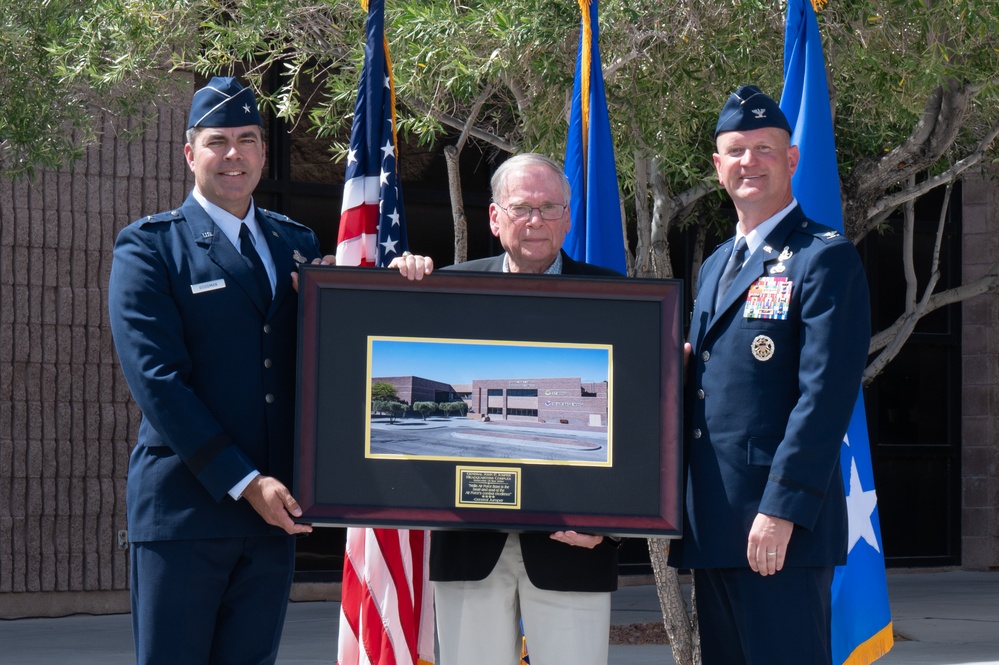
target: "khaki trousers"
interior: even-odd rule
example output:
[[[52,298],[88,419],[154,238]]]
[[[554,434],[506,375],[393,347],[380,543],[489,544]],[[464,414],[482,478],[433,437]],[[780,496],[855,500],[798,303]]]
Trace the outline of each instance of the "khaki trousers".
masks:
[[[500,558],[492,572],[484,580],[465,582],[435,582],[436,615],[441,665],[516,665],[520,662],[521,644],[520,619],[522,616],[531,665],[607,665],[611,596],[610,592],[566,592],[537,589],[528,579],[517,534],[510,534]]]

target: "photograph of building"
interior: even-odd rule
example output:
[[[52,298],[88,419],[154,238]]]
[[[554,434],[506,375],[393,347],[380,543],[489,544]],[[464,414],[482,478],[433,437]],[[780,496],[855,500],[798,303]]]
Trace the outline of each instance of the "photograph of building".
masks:
[[[502,459],[518,459],[526,462],[581,463],[592,465],[610,465],[612,435],[609,428],[608,382],[583,382],[578,378],[537,378],[473,379],[470,386],[449,384],[415,376],[388,377],[372,377],[371,384],[390,383],[402,401],[403,395],[416,397],[401,419],[387,417],[372,410],[368,425],[368,455],[372,457],[398,457],[428,459],[456,459],[482,461]],[[459,397],[467,405],[464,417],[435,416],[427,417],[412,408],[416,401],[446,401],[432,399],[431,395],[444,398]]]

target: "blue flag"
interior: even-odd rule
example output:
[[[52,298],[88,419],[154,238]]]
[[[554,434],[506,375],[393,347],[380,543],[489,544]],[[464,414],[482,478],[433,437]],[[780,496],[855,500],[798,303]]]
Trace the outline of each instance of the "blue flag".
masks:
[[[840,455],[849,514],[848,563],[836,569],[832,586],[832,655],[834,665],[868,665],[893,647],[892,626],[872,464],[862,391],[858,397]],[[792,128],[791,142],[800,148],[800,160],[792,181],[794,194],[805,212],[820,213],[819,221],[843,232],[842,209],[829,94],[818,24],[810,0],[789,0],[786,23],[784,66],[784,88],[780,105]]]
[[[564,249],[573,259],[613,269],[625,274],[626,269],[620,200],[598,43],[598,0],[579,0],[582,18],[565,160],[565,171],[571,186],[571,228],[564,241]]]
[[[364,64],[359,84],[349,146],[336,254],[338,265],[384,267],[408,248],[408,242],[398,168],[395,120],[395,94],[387,43],[384,36],[384,0],[371,0],[368,8],[367,33]]]

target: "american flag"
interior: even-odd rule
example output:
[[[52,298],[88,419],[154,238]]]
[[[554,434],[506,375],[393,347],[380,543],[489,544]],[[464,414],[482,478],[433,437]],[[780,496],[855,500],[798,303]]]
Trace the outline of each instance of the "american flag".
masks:
[[[428,579],[429,534],[423,531],[359,528],[348,528],[342,586],[337,661],[339,665],[432,665],[434,661],[434,615],[431,584]],[[388,50],[384,35],[384,0],[361,1],[368,11],[365,59],[358,91],[351,136],[336,256],[338,265],[385,266],[407,249],[408,243],[399,182],[395,131],[394,94]]]
[[[364,63],[358,89],[349,147],[336,255],[337,265],[384,267],[409,248],[398,171],[394,91],[388,47],[384,35],[384,0],[371,0],[368,7],[367,34]],[[362,0],[362,8],[369,3]]]
[[[341,598],[341,610],[337,661],[338,665],[432,665],[434,661],[434,617],[432,584],[428,580],[429,536],[425,531],[359,528],[348,528]]]

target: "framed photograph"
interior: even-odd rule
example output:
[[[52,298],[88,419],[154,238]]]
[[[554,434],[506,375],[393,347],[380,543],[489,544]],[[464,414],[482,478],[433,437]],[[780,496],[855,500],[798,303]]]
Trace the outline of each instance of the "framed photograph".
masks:
[[[609,535],[674,537],[680,535],[681,481],[682,285],[679,281],[438,271],[418,282],[407,282],[396,271],[304,265],[300,274],[300,303],[297,442],[294,492],[304,510],[301,521],[321,525],[448,529],[555,530],[572,529]]]

